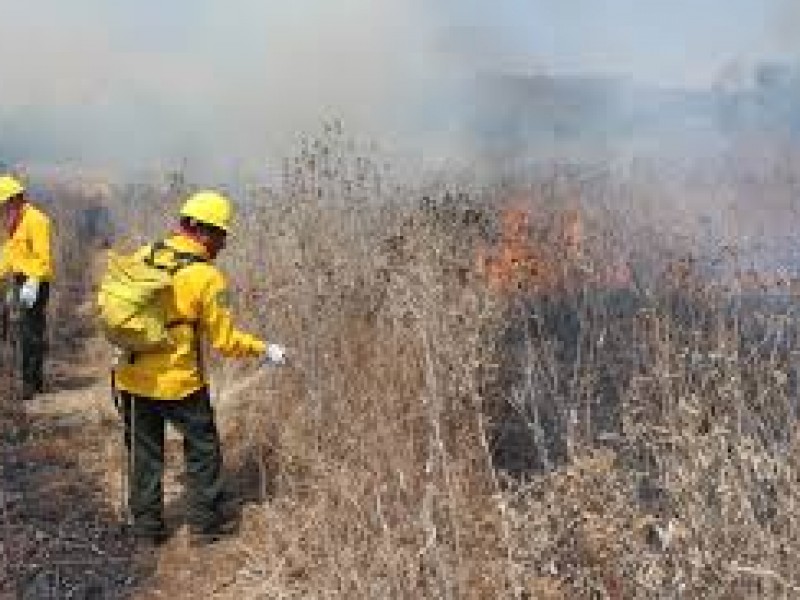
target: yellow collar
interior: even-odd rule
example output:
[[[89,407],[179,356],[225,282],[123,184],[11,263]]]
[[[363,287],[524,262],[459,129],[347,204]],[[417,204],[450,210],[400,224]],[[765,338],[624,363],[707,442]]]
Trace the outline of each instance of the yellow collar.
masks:
[[[180,252],[185,252],[199,256],[207,260],[210,258],[207,249],[199,242],[185,235],[177,233],[166,239],[165,243],[169,246]]]

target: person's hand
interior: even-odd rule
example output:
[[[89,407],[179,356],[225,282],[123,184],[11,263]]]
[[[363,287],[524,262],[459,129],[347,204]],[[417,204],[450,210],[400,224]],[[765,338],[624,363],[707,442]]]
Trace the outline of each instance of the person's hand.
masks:
[[[35,304],[38,298],[39,290],[39,282],[37,278],[28,277],[20,288],[20,303],[27,308],[32,308]]]
[[[286,351],[284,347],[278,344],[272,343],[268,345],[264,355],[264,361],[266,364],[283,365],[286,361]]]

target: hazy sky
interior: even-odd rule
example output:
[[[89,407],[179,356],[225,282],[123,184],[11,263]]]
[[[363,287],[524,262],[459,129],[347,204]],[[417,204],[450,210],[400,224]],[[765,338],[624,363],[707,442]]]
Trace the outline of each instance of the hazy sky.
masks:
[[[736,62],[751,62],[766,57],[796,57],[798,53],[797,27],[800,23],[800,2],[773,0],[498,0],[494,2],[475,0],[445,0],[438,3],[441,15],[453,14],[451,23],[464,29],[477,27],[476,36],[482,38],[493,61],[517,70],[528,69],[615,74],[667,85],[706,85],[716,78],[720,70]],[[480,48],[462,48],[475,61],[480,62]]]
[[[356,128],[386,137],[423,136],[419,125],[442,117],[444,132],[457,129],[459,112],[470,104],[466,82],[475,71],[610,73],[667,85],[708,85],[727,66],[768,56],[794,58],[798,47],[794,39],[800,20],[800,1],[756,0],[263,0],[0,0],[0,157],[106,163],[130,167],[177,160],[231,162],[283,151],[297,130],[313,128],[322,116],[342,115]]]

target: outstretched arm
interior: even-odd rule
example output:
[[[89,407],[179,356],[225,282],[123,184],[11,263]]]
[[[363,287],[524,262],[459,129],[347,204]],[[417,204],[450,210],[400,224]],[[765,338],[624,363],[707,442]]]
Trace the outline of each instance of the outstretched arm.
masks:
[[[227,298],[229,292],[223,275],[217,272],[203,294],[202,323],[211,345],[216,350],[225,356],[232,357],[256,357],[261,355],[265,352],[266,346],[265,342],[257,337],[239,330],[235,327]]]

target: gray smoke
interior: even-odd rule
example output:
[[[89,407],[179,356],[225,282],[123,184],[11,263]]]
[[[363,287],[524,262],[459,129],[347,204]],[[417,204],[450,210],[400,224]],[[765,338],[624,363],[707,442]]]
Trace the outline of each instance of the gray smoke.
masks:
[[[101,0],[0,0],[0,161],[71,164],[126,171],[187,167],[196,175],[264,169],[264,164],[290,151],[299,131],[317,131],[323,118],[341,117],[351,131],[429,157],[514,153],[546,154],[559,145],[563,154],[588,144],[603,150],[632,146],[626,136],[644,140],[683,128],[696,138],[718,130],[720,105],[728,129],[743,115],[750,120],[758,102],[739,96],[733,104],[709,91],[715,70],[737,63],[736,93],[748,93],[760,55],[792,60],[800,9],[791,0],[763,2],[768,27],[726,55],[688,56],[667,72],[646,63],[648,38],[635,35],[648,17],[638,2],[618,0],[602,6],[588,0],[503,0],[483,6],[472,2],[409,0],[294,0],[287,2],[252,0],[144,0],[124,3]],[[671,1],[674,31],[665,26],[660,42],[669,54],[683,53],[680,24],[704,19],[709,38],[723,25],[695,11],[693,2]],[[786,113],[785,86],[772,86],[769,93]],[[530,41],[537,36],[549,39],[549,52],[538,53]],[[608,24],[605,14],[613,5],[620,16],[631,15]],[[682,76],[694,89],[680,89]],[[668,87],[654,85],[663,78]]]
[[[182,0],[166,3],[150,0],[134,3],[111,3],[100,0],[0,0],[0,86],[0,157],[7,160],[64,161],[129,169],[167,167],[182,164],[228,169],[244,161],[259,162],[288,147],[297,131],[317,129],[322,119],[337,116],[363,135],[399,136],[409,129],[422,93],[437,82],[437,66],[428,53],[431,17],[416,0],[374,3],[369,0],[262,2],[255,0]]]

